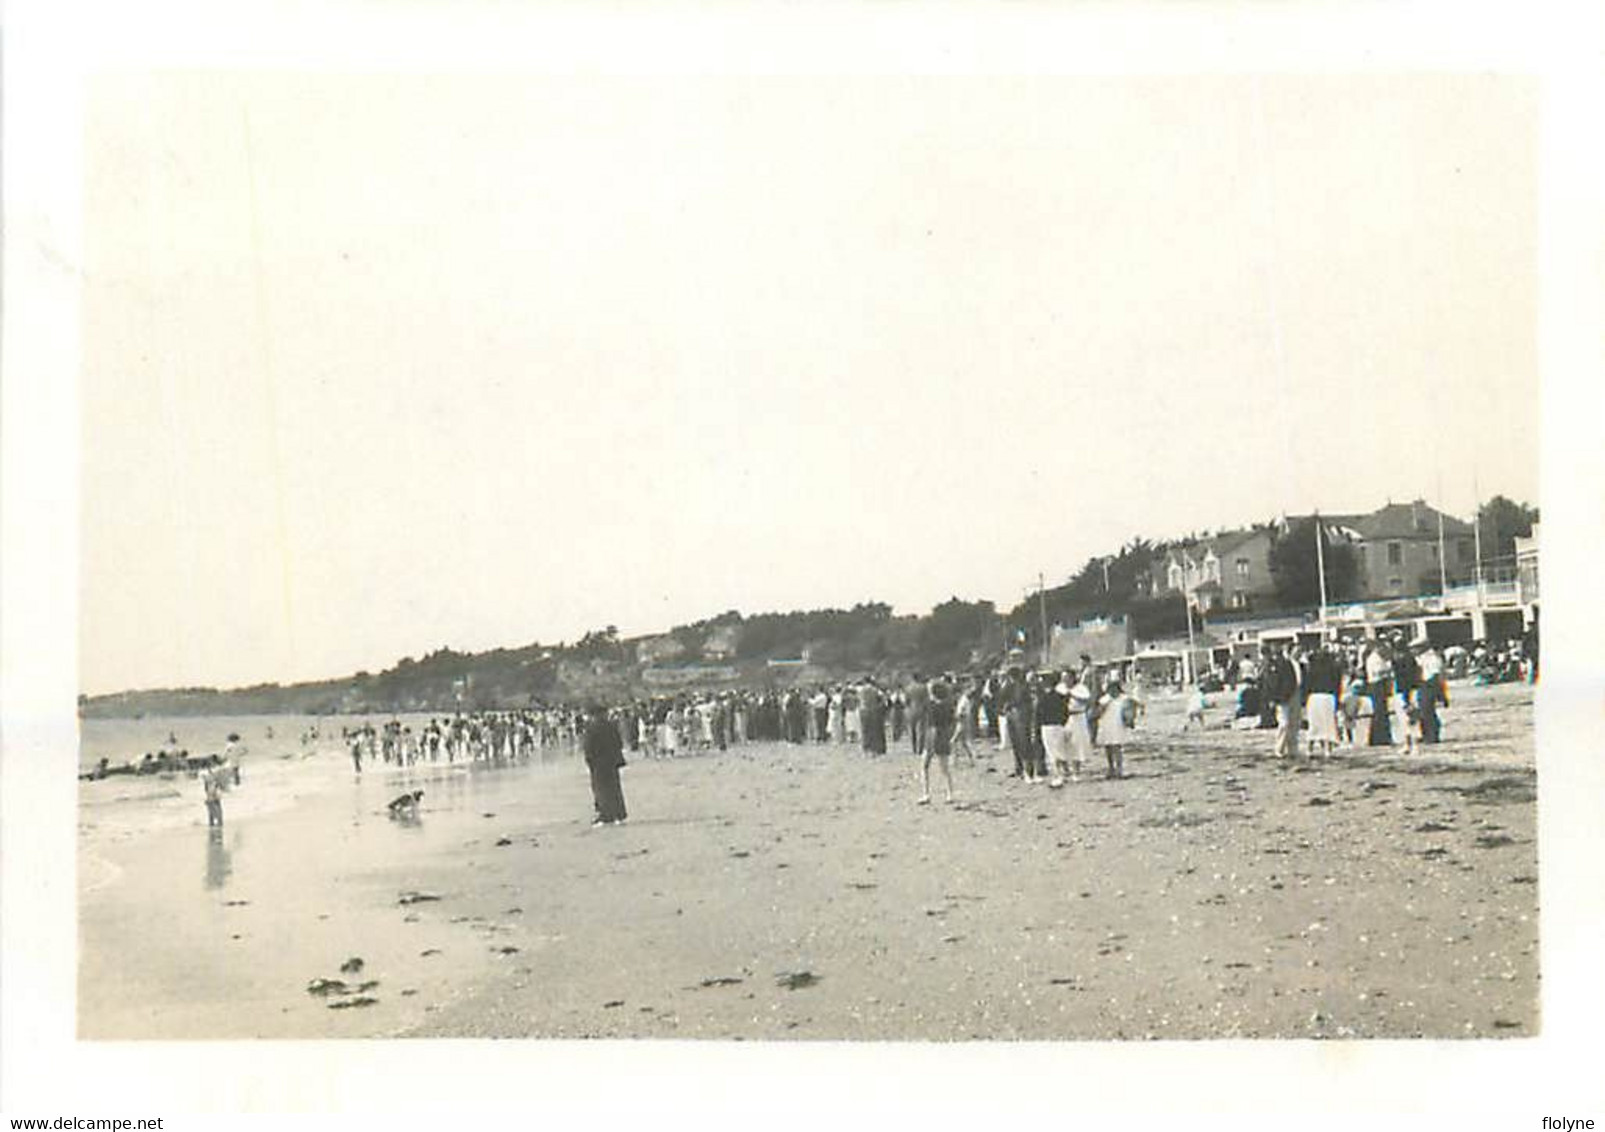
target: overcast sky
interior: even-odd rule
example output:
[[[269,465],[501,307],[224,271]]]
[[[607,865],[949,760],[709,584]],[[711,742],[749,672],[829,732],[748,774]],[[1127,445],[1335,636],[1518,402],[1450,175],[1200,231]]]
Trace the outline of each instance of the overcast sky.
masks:
[[[1041,569],[1052,583],[1135,535],[1160,537],[1313,509],[1353,511],[1420,496],[1469,515],[1474,488],[1537,500],[1535,101],[1525,82],[1497,77],[696,80],[320,77],[196,73],[102,81],[91,102],[86,144],[82,670],[84,691],[327,677],[430,652],[571,639],[609,622],[634,635],[735,608],[748,612],[882,600],[916,613],[953,594],[1013,605]]]

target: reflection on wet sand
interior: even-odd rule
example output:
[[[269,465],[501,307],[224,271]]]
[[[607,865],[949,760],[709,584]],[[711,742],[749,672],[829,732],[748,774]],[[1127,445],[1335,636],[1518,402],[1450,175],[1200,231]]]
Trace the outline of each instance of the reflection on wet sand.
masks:
[[[222,889],[232,871],[231,848],[226,844],[224,830],[220,827],[208,828],[205,883],[207,889]]]

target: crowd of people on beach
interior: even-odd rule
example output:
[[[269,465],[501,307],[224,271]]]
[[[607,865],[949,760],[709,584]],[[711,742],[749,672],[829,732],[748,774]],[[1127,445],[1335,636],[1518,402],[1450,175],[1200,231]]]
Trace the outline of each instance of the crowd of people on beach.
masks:
[[[556,707],[513,711],[477,711],[440,718],[435,716],[417,730],[395,718],[376,727],[370,722],[342,729],[342,737],[356,772],[361,774],[364,762],[409,767],[419,763],[458,762],[506,763],[527,761],[544,749],[571,745],[580,737],[584,714],[573,709]]]
[[[990,740],[1014,759],[1008,776],[1056,788],[1080,779],[1100,753],[1106,778],[1124,778],[1126,748],[1138,737],[1151,689],[1117,665],[1099,665],[1084,653],[1075,669],[1031,671],[1019,664],[994,672],[913,676],[885,684],[874,678],[777,690],[692,693],[590,708],[586,730],[587,762],[623,762],[625,751],[649,758],[680,758],[757,742],[856,745],[873,757],[906,738],[919,763],[919,804],[931,802],[930,766],[938,765],[948,801],[954,800],[950,760],[974,756],[978,744]],[[1305,646],[1268,642],[1258,652],[1221,665],[1189,686],[1184,727],[1274,730],[1272,754],[1279,759],[1334,757],[1340,746],[1406,747],[1441,743],[1451,677],[1470,676],[1478,683],[1537,678],[1536,649],[1518,639],[1491,646],[1478,641],[1441,650],[1427,638],[1410,639],[1395,630],[1363,641],[1343,641],[1334,633]],[[1235,692],[1231,716],[1211,722],[1211,688]],[[613,824],[601,814],[610,807],[598,801],[599,824]]]
[[[1236,728],[1277,730],[1275,753],[1285,758],[1296,754],[1301,731],[1311,755],[1331,757],[1340,745],[1382,747],[1402,744],[1407,752],[1443,741],[1443,710],[1450,705],[1448,680],[1470,675],[1476,684],[1537,679],[1536,653],[1519,639],[1491,647],[1480,641],[1441,649],[1426,637],[1408,638],[1400,631],[1367,640],[1345,642],[1333,636],[1300,648],[1267,643],[1258,662],[1249,657],[1213,674],[1214,687],[1230,687],[1235,693],[1234,711],[1227,725]],[[1191,690],[1186,726],[1203,725],[1209,703],[1203,681]]]
[[[1097,663],[1084,653],[1076,665],[1059,671],[1012,663],[989,670],[817,683],[788,688],[705,690],[593,703],[584,709],[552,704],[509,711],[480,710],[433,717],[417,728],[399,718],[342,727],[342,740],[357,773],[376,764],[401,769],[436,763],[498,765],[526,762],[549,751],[582,751],[591,774],[597,825],[612,825],[627,818],[618,772],[628,757],[671,760],[763,743],[852,746],[873,758],[906,741],[917,762],[918,804],[930,804],[933,763],[948,802],[955,800],[951,763],[990,749],[1013,757],[1009,777],[1057,788],[1079,780],[1101,756],[1104,777],[1124,778],[1127,747],[1139,738],[1153,686],[1129,663]],[[1434,745],[1442,741],[1450,678],[1470,678],[1478,684],[1537,679],[1536,641],[1472,642],[1441,649],[1429,640],[1387,631],[1371,639],[1346,641],[1333,634],[1302,644],[1270,641],[1255,654],[1232,656],[1187,684],[1183,729],[1273,730],[1271,753],[1279,759],[1334,757],[1340,746]],[[231,733],[223,753],[192,757],[170,733],[167,744],[137,763],[112,767],[105,758],[81,778],[166,772],[196,773],[203,786],[209,825],[222,825],[222,795],[240,783],[241,739]],[[300,737],[304,748],[316,748],[321,737],[315,724]]]
[[[659,759],[683,758],[758,743],[852,745],[871,757],[888,754],[889,745],[906,741],[919,762],[919,804],[931,802],[931,766],[940,771],[946,800],[953,801],[952,759],[975,759],[977,745],[989,739],[1014,756],[1012,776],[1056,786],[1078,777],[1098,749],[1103,751],[1110,778],[1124,775],[1123,747],[1137,724],[1141,702],[1084,656],[1080,670],[1060,672],[1029,672],[1019,664],[995,673],[943,673],[932,677],[916,672],[905,679],[886,681],[867,676],[856,681],[777,689],[690,693],[590,707],[585,735],[587,760],[594,766],[630,754]]]

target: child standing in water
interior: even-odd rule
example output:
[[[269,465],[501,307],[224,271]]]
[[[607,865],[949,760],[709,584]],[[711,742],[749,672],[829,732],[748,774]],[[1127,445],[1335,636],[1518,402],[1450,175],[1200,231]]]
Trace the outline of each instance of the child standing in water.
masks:
[[[1096,741],[1105,751],[1109,778],[1124,778],[1124,759],[1123,748],[1129,740],[1135,723],[1136,702],[1117,680],[1111,680],[1098,704]]]
[[[222,803],[223,777],[226,772],[226,767],[211,767],[200,774],[204,793],[208,827],[221,827],[223,823]]]

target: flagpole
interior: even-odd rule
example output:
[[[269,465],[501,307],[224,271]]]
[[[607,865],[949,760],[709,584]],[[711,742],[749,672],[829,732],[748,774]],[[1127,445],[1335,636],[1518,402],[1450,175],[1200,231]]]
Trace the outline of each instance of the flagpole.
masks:
[[[1039,606],[1042,636],[1041,655],[1041,667],[1046,669],[1048,665],[1049,653],[1047,610],[1045,598],[1045,576],[1039,572]]]
[[[1320,594],[1320,622],[1324,630],[1328,615],[1328,596],[1324,560],[1324,531],[1317,508],[1314,514],[1314,520]]]
[[[1186,618],[1188,638],[1188,650],[1184,660],[1183,671],[1184,683],[1193,683],[1191,678],[1193,667],[1194,635],[1191,615],[1192,611],[1192,599],[1183,585],[1182,592],[1184,603],[1184,613]]]
[[[1440,576],[1440,595],[1447,595],[1446,554],[1444,527],[1444,515],[1440,508],[1438,518],[1438,533]]]
[[[1481,505],[1479,483],[1474,469],[1474,494],[1476,498],[1474,505],[1474,553],[1475,557],[1474,576],[1476,591],[1477,608],[1481,610],[1483,598],[1482,554],[1480,511]]]
[[[1444,501],[1442,492],[1441,475],[1441,469],[1437,479],[1436,489],[1438,517],[1438,555],[1440,570],[1440,596],[1447,596],[1447,562],[1444,520]]]

